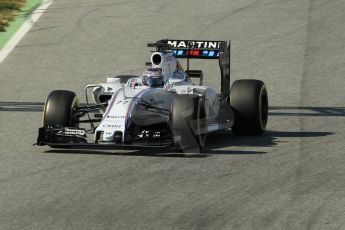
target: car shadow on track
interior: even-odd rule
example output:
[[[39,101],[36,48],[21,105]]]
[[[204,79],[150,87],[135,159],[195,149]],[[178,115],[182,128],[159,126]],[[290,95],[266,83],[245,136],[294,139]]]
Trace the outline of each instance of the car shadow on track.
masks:
[[[136,156],[157,157],[170,157],[191,158],[204,158],[210,156],[209,154],[195,153],[182,153],[184,152],[178,153],[166,150],[161,151],[155,150],[135,150],[128,152],[118,152],[106,150],[88,150],[82,149],[84,150],[78,149],[51,149],[44,152],[47,153],[68,154],[77,154],[86,155],[90,154],[93,155],[126,156]]]
[[[240,146],[247,147],[273,147],[277,145],[281,142],[280,138],[283,137],[299,138],[308,137],[321,137],[335,134],[331,132],[319,132],[297,131],[275,131],[269,130],[258,136],[236,136],[230,131],[220,133],[216,133],[208,136],[207,147],[204,151],[210,154],[234,154],[234,151],[223,150],[223,148]],[[262,154],[267,152],[253,152],[250,154]],[[237,153],[241,155],[241,152]],[[249,151],[247,154],[251,152]]]
[[[208,136],[207,147],[199,151],[173,152],[169,150],[154,149],[146,150],[120,151],[118,152],[106,150],[72,149],[53,149],[45,151],[45,153],[70,154],[87,154],[98,155],[135,156],[158,157],[169,157],[192,158],[203,158],[218,154],[229,155],[247,155],[264,154],[267,152],[263,151],[235,150],[227,149],[225,148],[234,147],[272,147],[276,146],[280,142],[279,137],[320,137],[335,134],[330,132],[307,132],[303,131],[299,132],[281,131],[267,131],[263,134],[259,136],[236,136],[230,131],[226,131],[219,133],[215,133]]]
[[[321,107],[299,106],[270,106],[269,111],[269,116],[286,116],[307,117],[340,117],[345,116],[345,107],[329,107],[325,106]]]

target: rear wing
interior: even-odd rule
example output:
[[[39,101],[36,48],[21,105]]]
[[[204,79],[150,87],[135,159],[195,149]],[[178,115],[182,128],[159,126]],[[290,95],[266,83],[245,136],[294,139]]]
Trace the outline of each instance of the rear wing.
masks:
[[[219,59],[219,63],[221,75],[221,93],[228,101],[230,96],[230,69],[231,41],[223,41],[201,40],[181,40],[167,39],[163,39],[153,43],[148,44],[148,47],[155,47],[157,52],[163,52],[168,50],[172,50],[175,54],[176,58],[187,58],[187,71],[189,71],[189,59]]]
[[[200,40],[180,40],[166,39],[162,39],[152,44],[148,44],[149,47],[156,47],[157,51],[172,50],[175,54],[177,58],[186,58],[207,59],[219,59],[219,54],[225,50],[227,45],[227,41],[222,41]],[[222,46],[225,42],[225,47]]]

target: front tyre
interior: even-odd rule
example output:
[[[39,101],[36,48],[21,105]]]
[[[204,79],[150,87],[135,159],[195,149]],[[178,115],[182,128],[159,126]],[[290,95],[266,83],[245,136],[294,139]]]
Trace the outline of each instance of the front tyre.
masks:
[[[267,123],[268,117],[268,98],[267,91],[265,85],[262,81],[258,80],[245,79],[243,80],[238,80],[234,82],[231,89],[230,98],[231,107],[232,107],[235,113],[235,122],[232,130],[235,134],[254,135],[258,135],[265,131]]]
[[[69,127],[78,127],[78,119],[75,115],[78,104],[78,100],[76,95],[74,92],[62,90],[55,90],[50,93],[47,99],[44,107],[43,116],[43,127],[50,125],[54,126],[59,125]]]

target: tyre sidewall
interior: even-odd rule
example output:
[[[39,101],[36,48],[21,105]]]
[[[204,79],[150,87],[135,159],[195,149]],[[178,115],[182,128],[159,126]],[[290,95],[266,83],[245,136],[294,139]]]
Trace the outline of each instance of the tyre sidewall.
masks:
[[[231,105],[235,113],[235,123],[232,129],[237,134],[243,134],[256,135],[261,133],[265,130],[267,122],[267,107],[268,109],[267,91],[265,86],[263,82],[258,80],[251,80],[241,80],[235,81],[232,87],[231,92]]]
[[[78,106],[78,100],[74,92],[62,90],[55,90],[50,93],[47,99],[44,107],[43,116],[43,126],[52,125],[56,126],[57,125],[61,126],[74,127],[78,126],[78,119],[73,118],[73,114]]]

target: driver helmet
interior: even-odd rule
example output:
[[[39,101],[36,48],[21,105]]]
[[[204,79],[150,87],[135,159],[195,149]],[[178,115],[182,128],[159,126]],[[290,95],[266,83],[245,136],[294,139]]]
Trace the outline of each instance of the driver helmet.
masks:
[[[142,84],[146,86],[152,87],[154,88],[163,87],[165,83],[164,78],[164,77],[162,74],[162,73],[161,69],[157,68],[151,68],[144,71],[142,77]]]

